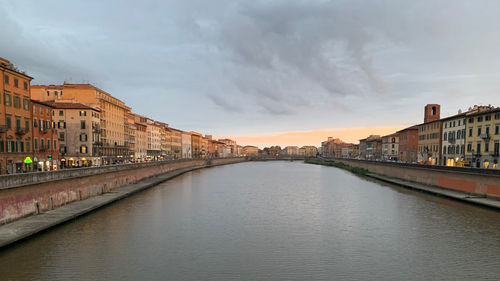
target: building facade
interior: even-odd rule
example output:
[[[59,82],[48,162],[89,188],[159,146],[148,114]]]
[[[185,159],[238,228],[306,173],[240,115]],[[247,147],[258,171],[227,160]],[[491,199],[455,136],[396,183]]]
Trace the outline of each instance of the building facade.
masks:
[[[100,125],[100,110],[80,103],[55,101],[43,103],[51,104],[54,109],[53,121],[58,133],[58,137],[60,158],[60,168],[81,167],[102,165],[101,156],[101,141],[100,136],[101,132]]]
[[[192,140],[191,133],[182,131],[184,132],[181,133],[182,149],[182,158],[184,159],[188,159],[192,158]]]
[[[55,123],[53,120],[55,110],[54,109],[54,105],[34,100],[31,101],[32,107],[32,121],[33,143],[33,151],[34,155],[33,160],[33,171],[46,171],[57,170],[59,167],[59,151],[58,132]]]
[[[424,107],[424,123],[417,125],[418,129],[418,162],[423,164],[438,165],[442,162],[442,140],[442,123],[440,120],[440,105],[434,104],[430,104]]]
[[[194,158],[201,158],[201,151],[202,135],[199,133],[191,131],[190,133],[191,135],[191,157]]]
[[[77,84],[65,83],[61,85],[33,85],[31,93],[33,99],[43,101],[77,102],[100,110],[101,146],[100,150],[104,163],[109,164],[122,162],[127,158],[128,152],[128,148],[125,142],[125,128],[126,116],[130,109],[124,102],[114,97],[105,91],[96,87],[91,84]]]
[[[399,141],[399,161],[409,163],[416,163],[418,160],[418,126],[412,126],[407,128],[406,128],[397,132]]]
[[[388,160],[397,161],[399,158],[399,137],[397,133],[389,135],[387,135],[382,137],[382,159],[387,161]]]
[[[465,156],[466,160],[470,162],[473,167],[482,168],[491,168],[498,169],[499,155],[500,129],[500,108],[495,108],[483,111],[479,110],[466,115],[466,151]]]
[[[465,161],[465,140],[466,124],[465,113],[461,113],[447,118],[442,118],[442,158],[441,165],[450,166],[456,166],[459,161]]]
[[[0,58],[0,122],[0,174],[7,174],[27,172],[34,170],[32,160],[33,156],[32,147],[32,139],[30,83],[33,78],[20,71],[8,60]]]
[[[170,127],[171,135],[171,145],[172,157],[175,159],[181,159],[182,157],[182,131],[177,129],[171,128]]]

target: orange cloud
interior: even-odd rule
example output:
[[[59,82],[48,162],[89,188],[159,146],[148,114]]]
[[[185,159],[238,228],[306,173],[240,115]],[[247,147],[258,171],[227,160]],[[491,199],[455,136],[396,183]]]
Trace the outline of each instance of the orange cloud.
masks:
[[[254,145],[262,148],[268,146],[275,145],[279,145],[282,147],[295,145],[298,146],[311,145],[316,146],[320,146],[322,141],[326,140],[329,137],[339,138],[346,142],[357,143],[362,139],[370,135],[388,135],[409,126],[399,126],[397,127],[371,127],[349,128],[335,128],[315,130],[286,132],[272,135],[248,136],[239,136],[215,137],[218,138],[230,138],[237,141],[238,144],[243,145]]]

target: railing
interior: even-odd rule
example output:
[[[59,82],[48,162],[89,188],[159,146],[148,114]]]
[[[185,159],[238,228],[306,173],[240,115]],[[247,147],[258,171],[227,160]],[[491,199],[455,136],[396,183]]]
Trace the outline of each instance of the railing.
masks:
[[[485,134],[481,134],[480,137],[483,139],[490,139],[490,134],[488,133],[483,133]]]
[[[16,134],[19,135],[23,135],[27,133],[29,131],[26,129],[20,128],[16,128],[15,131]]]
[[[0,125],[0,133],[6,133],[8,131],[8,127],[5,125]]]

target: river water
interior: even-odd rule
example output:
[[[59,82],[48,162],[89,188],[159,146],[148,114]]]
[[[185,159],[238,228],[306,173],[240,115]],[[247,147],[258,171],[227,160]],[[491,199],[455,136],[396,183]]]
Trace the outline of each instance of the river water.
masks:
[[[482,208],[438,197],[370,181],[338,169],[295,162],[276,161],[272,162],[251,162],[205,169],[188,173],[131,197],[8,248],[0,252],[0,280],[355,280],[498,280],[500,276],[500,212]]]

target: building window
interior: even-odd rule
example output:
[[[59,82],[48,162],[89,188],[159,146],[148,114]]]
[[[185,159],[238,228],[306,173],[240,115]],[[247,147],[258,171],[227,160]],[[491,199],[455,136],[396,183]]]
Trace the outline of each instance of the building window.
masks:
[[[14,148],[14,142],[9,140],[7,142],[7,152],[13,152]]]
[[[28,84],[25,80],[23,83],[23,86],[24,90],[28,90]]]
[[[34,150],[38,150],[38,139],[36,138],[34,138]]]
[[[81,111],[79,112],[80,116],[86,116],[86,111]]]
[[[11,95],[7,93],[5,93],[4,100],[6,106],[11,106],[12,102],[11,97]]]
[[[30,120],[27,118],[23,119],[25,120],[25,129],[28,133],[29,132],[30,124]]]
[[[15,95],[14,98],[14,107],[17,108],[21,108],[21,100],[19,96],[17,95]]]
[[[85,142],[87,141],[87,135],[85,134],[80,134],[80,141]]]
[[[482,129],[481,131],[481,129],[483,128],[479,127],[477,129],[477,136],[480,136],[481,134]]]
[[[485,150],[485,152],[489,152],[489,142],[485,142],[484,152]]]
[[[63,110],[60,110],[59,112],[59,116],[63,116]]]
[[[10,115],[6,115],[6,123],[7,129],[12,129],[12,125],[11,120],[12,117]]]
[[[495,127],[495,135],[498,135],[500,132],[500,124],[496,124]]]
[[[81,120],[81,129],[85,129],[86,128],[85,121],[86,120]]]
[[[471,152],[472,150],[472,144],[470,141],[467,145],[467,152]]]
[[[476,148],[476,153],[479,154],[481,153],[481,144],[482,143],[478,142]]]
[[[65,136],[64,132],[60,132],[59,135],[59,139],[60,141],[64,141],[65,140]]]
[[[444,139],[446,142],[447,138],[448,132],[447,134],[445,131],[444,135]]]
[[[28,142],[27,140],[25,144],[26,148],[26,152],[30,152],[31,148],[29,140]]]
[[[14,87],[18,88],[19,86],[19,82],[17,78],[14,78]]]
[[[33,120],[33,126],[34,128],[38,128],[38,121],[35,117]]]
[[[485,132],[488,136],[490,132],[490,127],[488,126],[486,126],[485,128]]]
[[[4,82],[5,84],[9,84],[9,77],[6,73],[4,76]]]
[[[27,98],[23,98],[23,107],[25,110],[29,110],[29,100]]]
[[[40,140],[40,149],[43,150],[44,148],[44,140],[42,137]]]
[[[473,118],[469,118],[468,123],[470,124],[474,122],[474,119]]]
[[[53,142],[53,150],[56,151],[57,149],[57,140],[54,139]]]
[[[80,153],[85,154],[87,153],[87,146],[83,145],[81,146],[80,147]]]
[[[48,138],[46,142],[47,146],[47,149],[50,150],[51,142],[50,138],[49,140]]]

